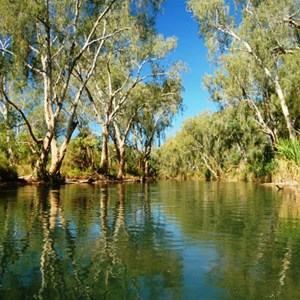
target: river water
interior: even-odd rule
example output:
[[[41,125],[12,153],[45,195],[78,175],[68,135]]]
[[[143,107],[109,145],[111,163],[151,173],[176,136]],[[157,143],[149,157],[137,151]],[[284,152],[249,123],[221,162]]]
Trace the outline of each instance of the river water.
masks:
[[[33,186],[0,188],[0,299],[177,299],[300,299],[300,200],[294,192],[246,183],[213,183],[193,181],[162,181],[157,183],[141,184],[137,183],[106,185],[67,185],[57,189]]]

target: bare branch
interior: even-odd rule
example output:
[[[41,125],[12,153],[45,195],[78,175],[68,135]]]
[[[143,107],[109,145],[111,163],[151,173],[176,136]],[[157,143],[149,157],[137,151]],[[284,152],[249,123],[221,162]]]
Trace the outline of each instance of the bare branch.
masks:
[[[55,57],[57,57],[64,47],[63,45],[56,51],[57,52],[53,54],[51,58],[52,61]]]
[[[113,96],[112,93],[113,95],[112,90],[112,80],[111,75],[110,62],[110,58],[107,62],[107,70],[108,80],[108,84],[109,96],[111,97]]]
[[[103,40],[103,36],[97,40],[91,41],[92,37],[96,31],[97,28],[104,17],[105,17],[112,7],[116,0],[112,0],[111,2],[98,18],[95,22],[93,27],[90,32],[83,46],[76,57],[75,57],[74,61],[77,61],[82,55],[89,46],[94,43]]]
[[[26,117],[24,113],[21,108],[18,107],[15,103],[10,100],[7,94],[2,85],[0,88],[1,88],[0,92],[1,92],[7,102],[15,108],[20,114],[25,122],[26,125],[29,131],[30,135],[36,144],[43,142],[42,141],[42,140],[36,138],[34,134],[31,126],[30,123]]]
[[[296,11],[282,20],[277,23],[284,23],[288,24],[288,26],[298,29],[300,29],[300,25],[298,21],[299,21],[299,19],[297,20],[294,19],[295,16],[299,14],[300,14],[300,9]]]
[[[11,37],[9,37],[5,39],[3,40],[4,41],[0,40],[0,44],[1,48],[6,49],[8,49],[6,48],[10,45]]]
[[[26,65],[29,69],[38,73],[41,74],[42,74],[46,72],[42,70],[34,67],[28,63],[26,61],[25,63],[25,67]]]
[[[288,25],[289,26],[293,28],[300,29],[300,24],[296,22],[292,19],[286,18],[284,18],[282,22],[278,22],[281,23],[287,23]]]
[[[41,53],[40,52],[40,51],[31,45],[29,46],[31,50],[35,52],[37,54]]]
[[[74,123],[73,120],[75,116],[77,107],[80,100],[82,94],[89,80],[93,73],[96,66],[96,63],[101,51],[103,45],[105,41],[106,40],[102,40],[94,56],[93,61],[88,71],[86,76],[82,81],[81,87],[79,88],[72,106],[71,114],[70,112],[71,117],[70,119],[67,127],[68,129],[74,126],[73,123]],[[106,22],[105,22],[103,31],[103,35],[105,34],[106,28]],[[70,137],[71,136],[67,137],[70,138]]]
[[[8,54],[12,56],[16,56],[15,55],[12,51],[10,51],[3,47],[1,47],[0,50],[2,52]]]
[[[102,36],[89,42],[86,46],[87,47],[83,50],[87,50],[85,49],[90,46],[103,40],[105,40],[111,37],[116,34],[125,30],[129,29],[128,27],[124,27],[124,28],[117,29],[115,30],[111,33],[106,35],[107,36]]]
[[[36,72],[40,74],[44,73],[43,72],[43,71],[30,65],[30,64],[25,61],[24,64],[26,66],[31,70]],[[14,57],[16,57],[15,53],[14,53],[11,51],[1,47],[0,50],[1,52],[6,53]]]
[[[289,20],[290,19],[294,18],[297,14],[300,14],[300,9],[298,9],[298,10],[294,12],[294,13],[289,16]]]
[[[246,9],[245,7],[246,12],[252,15],[253,15],[253,12],[251,10],[252,4],[251,0],[248,0],[246,5]]]

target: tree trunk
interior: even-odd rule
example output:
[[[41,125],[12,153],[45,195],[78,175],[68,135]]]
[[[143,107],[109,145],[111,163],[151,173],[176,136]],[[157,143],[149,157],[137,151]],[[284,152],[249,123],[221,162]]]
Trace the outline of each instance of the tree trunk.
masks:
[[[144,175],[147,180],[149,177],[149,159],[146,157],[144,161],[144,174],[146,175]]]
[[[52,180],[59,180],[60,178],[60,171],[61,167],[65,154],[64,152],[62,155],[57,155],[54,159],[53,153],[50,154],[52,155],[51,162],[51,166],[49,171],[50,175],[52,178]]]
[[[152,137],[148,142],[146,147],[145,148],[145,152],[143,160],[143,168],[142,172],[143,176],[143,179],[148,179],[149,177],[149,162],[151,154],[152,146]]]
[[[233,31],[231,29],[221,26],[215,26],[216,29],[220,31],[230,35],[231,36],[235,39],[239,41],[244,45],[247,50],[247,51],[256,61],[263,70],[266,76],[274,83],[277,96],[279,97],[281,105],[281,107],[289,134],[289,136],[291,140],[295,140],[297,139],[297,135],[294,127],[291,120],[288,107],[286,101],[284,94],[279,81],[277,69],[274,77],[268,67],[264,64],[263,60],[252,50],[252,48],[249,43],[245,40],[244,40]]]
[[[141,155],[139,164],[140,168],[140,170],[141,180],[143,181],[147,179],[148,179],[149,172],[148,163],[148,158],[147,160],[146,155]]]
[[[12,147],[12,130],[9,128],[7,128],[6,131],[6,139],[8,155],[9,165],[11,167],[15,166],[15,162],[14,155]]]
[[[8,158],[10,167],[16,166],[15,165],[15,158],[13,150],[12,141],[13,134],[12,123],[13,119],[12,121],[11,109],[10,106],[8,102],[6,102],[2,113],[5,120],[6,134],[6,141],[8,154]]]
[[[53,136],[53,132],[49,131],[48,131],[44,139],[43,138],[43,143],[41,147],[38,160],[36,162],[35,167],[33,173],[34,178],[41,180],[50,181],[49,174],[47,171],[47,166],[50,150],[50,144],[52,140]]]
[[[123,143],[121,146],[120,144],[119,150],[119,154],[118,161],[119,159],[118,164],[119,162],[118,169],[118,179],[123,179],[124,175],[125,167],[125,146]]]
[[[297,135],[294,127],[291,120],[288,107],[286,103],[286,102],[281,86],[279,82],[278,76],[276,76],[275,81],[275,86],[277,94],[280,100],[282,110],[286,123],[289,134],[289,136],[291,140],[295,140],[297,139]]]
[[[33,174],[34,177],[39,180],[52,181],[47,170],[47,165],[49,157],[49,153],[51,152],[51,145],[54,133],[56,122],[51,104],[53,94],[52,81],[52,75],[50,45],[50,32],[47,26],[46,33],[47,38],[46,47],[46,55],[41,55],[41,60],[43,72],[44,102],[44,114],[45,120],[47,127],[47,132],[45,136],[40,150],[39,157],[35,165],[35,168]]]
[[[102,149],[100,167],[100,173],[106,175],[108,172],[108,141],[109,137],[108,130],[107,126],[102,126],[102,131],[103,129],[102,136]]]
[[[52,177],[54,177],[59,180],[60,178],[60,171],[65,155],[71,139],[71,137],[74,131],[77,126],[77,121],[76,123],[73,119],[75,118],[70,118],[68,125],[67,133],[64,141],[61,146],[59,150],[57,148],[57,142],[55,137],[54,136],[51,142],[51,162],[50,173]]]
[[[42,180],[49,181],[49,176],[47,170],[47,165],[49,153],[49,150],[45,149],[43,149],[42,148],[41,153],[37,161],[36,162],[35,167],[33,173],[33,177],[38,180]]]
[[[56,139],[54,136],[51,142],[51,164],[49,172],[52,175],[56,175],[58,173],[59,167],[59,153],[57,147]]]

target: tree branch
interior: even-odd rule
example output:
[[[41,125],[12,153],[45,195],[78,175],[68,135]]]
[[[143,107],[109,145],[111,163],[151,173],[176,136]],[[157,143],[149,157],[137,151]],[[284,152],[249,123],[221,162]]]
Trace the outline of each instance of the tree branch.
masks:
[[[97,40],[95,40],[91,42],[92,37],[94,34],[97,28],[102,20],[110,10],[115,2],[116,2],[116,0],[112,0],[111,2],[97,19],[94,24],[94,25],[89,34],[85,42],[85,43],[81,49],[78,54],[73,61],[73,64],[77,63],[76,62],[82,55],[88,47],[89,46],[97,41],[99,41],[103,40],[103,36]]]
[[[1,92],[7,102],[15,108],[20,114],[25,122],[26,125],[29,131],[30,135],[36,144],[38,144],[42,143],[43,140],[41,139],[37,139],[34,134],[31,126],[30,123],[26,117],[23,111],[14,103],[10,100],[2,85],[0,88],[1,88],[0,92]]]

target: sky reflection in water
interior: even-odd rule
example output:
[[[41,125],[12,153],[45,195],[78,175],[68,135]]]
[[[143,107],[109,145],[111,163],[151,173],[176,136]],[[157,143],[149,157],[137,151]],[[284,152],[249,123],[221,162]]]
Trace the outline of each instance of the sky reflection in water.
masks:
[[[30,186],[15,188],[0,188],[0,272],[1,276],[0,299],[211,299],[300,299],[300,272],[299,268],[300,256],[299,248],[300,242],[299,200],[294,192],[278,193],[275,189],[249,184],[162,181],[145,185],[137,184],[64,186],[59,189],[52,189]]]

